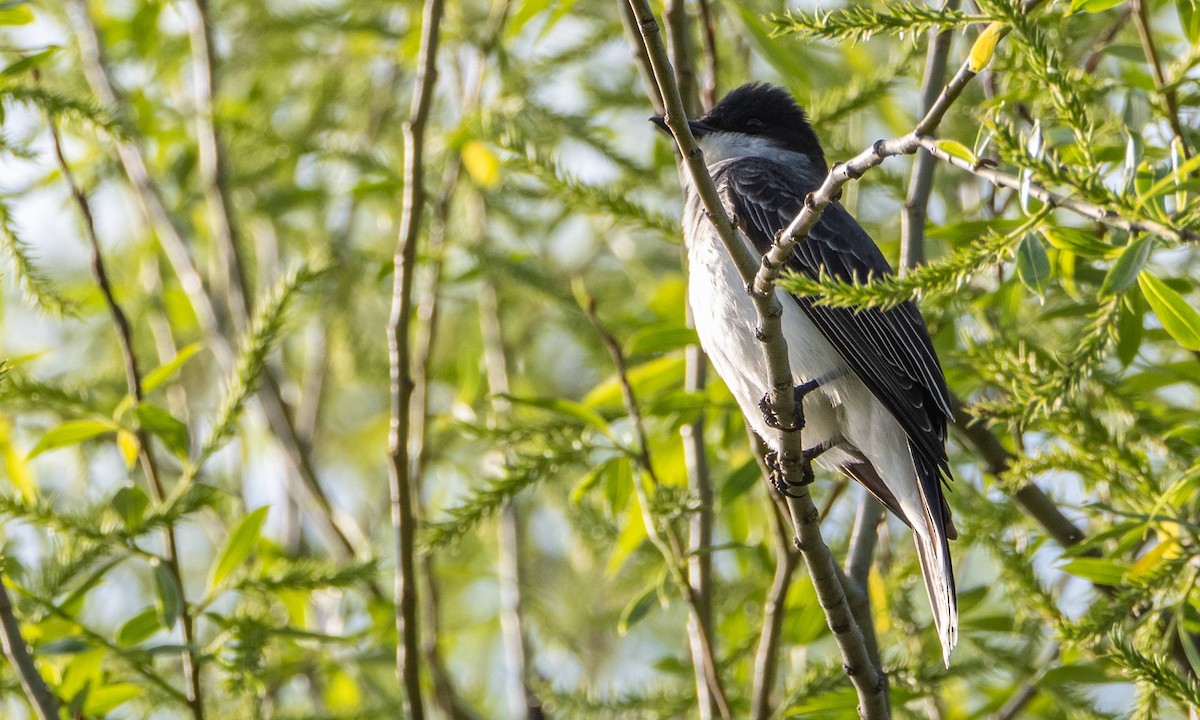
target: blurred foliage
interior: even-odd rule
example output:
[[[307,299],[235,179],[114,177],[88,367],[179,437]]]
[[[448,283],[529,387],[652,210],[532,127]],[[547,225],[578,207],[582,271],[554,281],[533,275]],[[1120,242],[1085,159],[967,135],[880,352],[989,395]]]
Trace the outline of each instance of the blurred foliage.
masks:
[[[240,324],[220,290],[228,286],[197,125],[193,2],[137,1],[0,2],[0,243],[5,261],[0,428],[3,577],[43,677],[74,718],[190,717],[180,660],[182,614],[194,618],[204,706],[211,717],[364,718],[391,716],[399,704],[390,588],[394,545],[386,500],[387,358],[384,338],[404,158],[401,137],[418,52],[419,3],[216,1],[209,3],[223,182],[250,289],[248,321]],[[897,717],[989,717],[1029,690],[1021,718],[1181,717],[1200,700],[1200,596],[1200,324],[1196,244],[1169,237],[1133,235],[1042,204],[1027,191],[1035,183],[1120,215],[1200,232],[1200,13],[1193,0],[1145,2],[1145,35],[1129,2],[1054,0],[1022,14],[1014,2],[983,0],[946,12],[920,3],[885,2],[822,10],[710,1],[721,91],[753,78],[787,85],[808,108],[832,161],[914,126],[929,29],[951,32],[950,67],[958,67],[988,21],[1012,30],[941,126],[943,148],[1021,177],[1023,188],[1007,192],[943,163],[936,169],[924,267],[899,278],[790,283],[844,305],[920,300],[952,388],[1013,455],[997,477],[959,434],[951,439],[962,629],[951,667],[943,669],[907,530],[888,521],[868,589]],[[451,706],[432,689],[447,678],[466,717],[507,717],[494,516],[508,506],[519,512],[522,604],[534,692],[551,718],[672,718],[697,716],[686,606],[652,537],[685,533],[700,500],[688,490],[679,428],[703,418],[716,517],[711,600],[718,665],[737,716],[746,716],[763,613],[781,544],[770,529],[771,506],[732,397],[715,377],[699,392],[684,388],[685,323],[678,180],[671,148],[645,120],[651,108],[615,4],[603,0],[448,2],[427,157],[428,202],[417,277],[418,396],[428,398],[419,461],[423,609],[428,700],[434,718]],[[809,580],[798,572],[786,601],[773,717],[854,717],[854,698]],[[110,279],[129,320],[147,395],[129,397],[116,331],[87,264],[82,222],[53,156],[48,122],[64,133],[66,156],[91,201]],[[843,200],[894,260],[910,160],[893,158],[848,189]],[[212,295],[224,357],[193,298],[122,159],[140,150],[152,186]],[[649,441],[652,483],[609,356],[574,296],[584,287],[624,352]],[[481,286],[495,286],[511,388],[499,404],[488,389]],[[1065,549],[1011,500],[1036,482],[1084,532],[1084,541]],[[330,544],[295,468],[307,461],[357,556]],[[103,102],[79,23],[94,25],[120,105]],[[838,499],[823,527],[836,557],[845,556],[855,502]],[[11,666],[0,671],[0,714],[31,716]],[[290,408],[295,436],[283,439],[266,419],[272,391]],[[168,491],[156,502],[137,458],[146,440]],[[164,527],[177,534],[183,587],[165,569]],[[698,3],[685,2],[696,48],[702,48]],[[818,503],[839,480],[818,477]]]

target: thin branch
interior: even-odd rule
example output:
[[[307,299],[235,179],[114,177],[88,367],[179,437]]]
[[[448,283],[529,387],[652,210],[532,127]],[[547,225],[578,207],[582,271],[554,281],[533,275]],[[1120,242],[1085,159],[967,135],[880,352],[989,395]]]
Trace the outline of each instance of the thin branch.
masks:
[[[674,580],[690,609],[692,619],[700,625],[696,638],[699,643],[699,658],[705,677],[704,681],[720,716],[726,720],[732,717],[719,674],[714,650],[712,628],[702,624],[702,615],[697,611],[701,603],[683,569],[683,554],[677,538],[670,531],[660,532],[651,508],[651,499],[644,482],[634,482],[634,488],[637,493],[648,537],[662,555]],[[634,427],[638,445],[633,452],[646,478],[650,480],[651,487],[660,487],[649,453],[649,445],[639,405],[628,376],[624,355],[619,342],[603,324],[596,313],[595,301],[589,296],[585,310],[590,321],[600,337],[614,364],[624,403]]]
[[[926,221],[928,201],[932,190],[935,160],[931,155],[917,152],[914,159],[901,225],[900,258],[900,273],[921,263],[925,260],[924,243],[924,229]],[[921,111],[927,114],[933,107],[938,98],[939,89],[943,86],[949,52],[952,44],[953,34],[950,30],[932,31],[927,57],[921,95]],[[943,7],[947,10],[957,10],[961,0],[946,0]]]
[[[511,716],[530,720],[542,717],[542,707],[530,684],[527,641],[521,598],[520,528],[521,524],[516,499],[512,497],[500,511],[498,526],[498,554],[499,614],[505,661],[506,680],[505,689]],[[511,412],[511,403],[506,399],[510,392],[508,366],[495,287],[489,279],[480,285],[479,307],[484,359],[494,417],[502,417]],[[503,463],[509,466],[511,458],[505,457]]]
[[[38,720],[59,720],[60,705],[58,699],[49,688],[38,671],[28,646],[21,633],[20,624],[17,618],[2,575],[0,575],[0,638],[5,656],[9,661],[18,677],[27,698],[37,715]]]
[[[716,104],[719,87],[719,66],[716,42],[715,22],[711,7],[710,0],[698,0],[698,4],[702,34],[706,71],[703,77],[703,82],[701,90],[701,100],[703,107],[710,108]]]
[[[1169,83],[1165,75],[1159,53],[1154,41],[1150,26],[1149,10],[1143,0],[1130,0],[1130,8],[1146,60],[1150,68],[1156,89],[1162,97],[1163,109],[1166,119],[1179,143],[1184,158],[1190,158],[1190,152],[1180,117],[1179,103],[1174,83]]]
[[[1090,75],[1095,73],[1104,56],[1104,51],[1113,41],[1116,36],[1128,21],[1132,14],[1131,8],[1127,6],[1121,10],[1116,20],[1098,36],[1091,44],[1091,50],[1083,66],[1084,73]]]
[[[129,395],[133,398],[135,418],[137,405],[143,401],[141,376],[135,351],[131,325],[125,312],[116,299],[104,262],[89,200],[71,172],[54,119],[47,115],[48,125],[57,164],[83,220],[84,233],[89,247],[91,272],[103,295],[117,333],[123,359]],[[166,523],[163,528],[166,564],[182,598],[179,614],[185,646],[180,655],[187,692],[187,702],[194,720],[203,720],[204,714],[201,672],[195,651],[194,619],[189,608],[179,560],[174,523]],[[136,432],[139,460],[154,502],[160,505],[166,500],[166,493],[151,448],[149,434],[140,428]]]
[[[425,130],[432,103],[436,72],[437,51],[443,7],[443,0],[426,0],[423,12],[418,66],[409,119],[403,126],[405,164],[401,222],[395,254],[391,313],[387,330],[390,373],[389,479],[392,521],[396,536],[396,571],[394,596],[397,633],[397,676],[404,691],[404,711],[413,720],[423,720],[424,712],[418,660],[420,649],[415,563],[415,519],[409,451],[412,391],[410,333],[413,300],[412,293],[424,200],[424,152]]]
[[[1016,720],[1039,692],[1039,685],[1048,670],[1059,660],[1060,652],[1060,646],[1057,642],[1048,647],[1042,657],[1038,659],[1034,667],[1040,669],[1037,673],[1021,685],[1000,710],[989,718],[989,720]]]
[[[890,714],[884,676],[872,665],[861,631],[850,613],[837,573],[837,567],[820,533],[819,515],[806,486],[793,481],[800,491],[788,503],[798,544],[803,554],[829,626],[834,633],[848,674],[858,694],[860,713],[864,718],[888,718]],[[647,0],[630,0],[663,102],[667,109],[665,119],[674,136],[694,187],[740,275],[749,288],[754,281],[759,262],[736,234],[710,176],[702,154],[687,124],[687,118],[654,15]],[[789,427],[795,420],[792,376],[788,363],[786,342],[782,335],[773,277],[764,287],[756,287],[752,296],[758,317],[758,335],[763,344],[771,385],[769,391],[772,408],[781,424]],[[784,481],[799,480],[803,453],[797,433],[779,432],[779,462]]]
[[[689,31],[684,0],[666,0],[663,17],[666,25],[666,32],[672,66],[675,70],[676,79],[686,112],[691,116],[696,115],[700,108],[699,85],[697,79],[691,35]]]
[[[637,68],[651,102],[653,110],[656,115],[662,115],[665,110],[661,94],[658,89],[650,59],[645,46],[640,40],[640,33],[637,16],[628,0],[615,0],[621,15],[623,26],[630,40],[630,54],[636,68]]]
[[[1029,196],[1056,208],[1062,208],[1109,226],[1134,233],[1152,233],[1181,242],[1200,242],[1200,231],[1170,226],[1148,219],[1131,219],[1121,216],[1118,212],[1093,203],[1055,193],[1038,184],[1029,182],[1023,184]],[[1022,187],[1022,181],[1019,177],[1002,172],[980,162],[974,162],[951,154],[937,145],[932,137],[922,136],[915,139],[917,144],[939,159],[956,167],[972,173],[996,186],[1019,191]]]
[[[849,579],[856,583],[861,591],[866,592],[872,559],[878,536],[878,526],[884,516],[882,505],[871,494],[863,492],[861,496],[852,531],[845,567],[845,572]]]
[[[793,543],[789,529],[783,515],[786,510],[779,498],[773,495],[768,498],[770,506],[769,517],[776,550],[776,562],[773,580],[764,605],[764,616],[755,658],[752,680],[750,717],[754,720],[765,720],[770,717],[771,707],[770,697],[777,677],[780,636],[786,611],[786,598],[796,569],[800,561],[800,555]],[[762,460],[763,452],[755,452],[764,476],[769,476],[769,470]]]

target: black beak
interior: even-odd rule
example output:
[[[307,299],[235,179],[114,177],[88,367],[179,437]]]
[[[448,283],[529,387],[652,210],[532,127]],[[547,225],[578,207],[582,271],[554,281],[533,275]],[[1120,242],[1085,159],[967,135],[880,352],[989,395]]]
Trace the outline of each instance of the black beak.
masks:
[[[694,137],[699,138],[716,129],[700,120],[689,120],[688,123]],[[656,125],[658,128],[671,136],[671,132],[667,125],[664,117],[660,116],[650,117],[649,121]]]

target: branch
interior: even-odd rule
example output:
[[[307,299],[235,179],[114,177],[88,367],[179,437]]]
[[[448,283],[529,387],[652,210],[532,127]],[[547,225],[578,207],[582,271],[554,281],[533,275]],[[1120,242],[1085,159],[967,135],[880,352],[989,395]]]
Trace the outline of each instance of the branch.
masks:
[[[1179,104],[1174,83],[1167,82],[1159,54],[1151,32],[1148,10],[1143,0],[1131,0],[1130,5],[1131,14],[1148,64],[1150,68],[1156,89],[1162,97],[1164,114],[1180,146],[1184,159],[1190,158],[1190,153],[1180,118]]]
[[[709,108],[716,104],[719,85],[719,66],[716,42],[715,22],[709,0],[698,0],[698,4],[702,34],[706,70],[701,91],[702,107]]]
[[[634,482],[648,537],[662,555],[672,576],[689,606],[692,620],[698,624],[699,630],[694,637],[698,644],[698,656],[704,677],[703,681],[720,716],[726,720],[732,717],[719,674],[712,642],[712,629],[703,623],[704,616],[699,609],[702,603],[683,569],[683,555],[677,538],[669,531],[665,533],[660,532],[652,512],[650,496],[643,481]],[[638,443],[634,453],[645,475],[651,482],[651,488],[660,486],[649,455],[647,437],[639,405],[628,376],[624,355],[620,344],[601,322],[596,312],[595,301],[589,295],[585,309],[588,318],[598,333],[613,362],[621,389],[623,401],[634,427]]]
[[[861,631],[854,621],[837,577],[837,568],[820,534],[819,516],[806,487],[794,482],[801,489],[789,503],[798,545],[803,554],[828,623],[838,643],[846,670],[858,694],[860,713],[864,718],[887,718],[890,714],[884,677],[871,663]],[[647,0],[630,0],[646,50],[649,55],[657,86],[667,109],[665,119],[674,136],[695,189],[740,275],[749,287],[753,281],[758,262],[748,247],[736,235],[709,174],[702,154],[688,128],[686,115],[655,18]],[[771,382],[770,395],[773,410],[782,425],[790,427],[795,418],[792,375],[788,363],[786,342],[781,333],[779,303],[773,288],[766,292],[756,288],[752,295],[758,317],[758,335],[763,344]],[[781,432],[778,436],[780,465],[784,480],[799,480],[803,451],[798,434]]]
[[[776,497],[770,497],[769,517],[776,548],[776,561],[774,577],[764,605],[763,623],[755,659],[752,681],[750,717],[754,720],[767,720],[771,712],[770,697],[777,674],[779,637],[781,633],[786,609],[786,599],[800,556],[794,547],[789,530],[779,507],[782,503]],[[769,471],[763,463],[761,452],[755,452],[764,476],[769,476]]]
[[[695,66],[691,37],[687,23],[686,9],[683,0],[666,0],[663,17],[667,27],[667,39],[670,50],[670,55],[681,97],[684,101],[685,111],[690,115],[696,114],[700,108],[699,88]]]
[[[3,645],[3,652],[15,670],[27,698],[36,713],[38,720],[59,720],[60,705],[58,699],[49,688],[37,669],[28,646],[25,641],[2,575],[0,575],[0,641]]]
[[[1028,195],[1052,207],[1065,209],[1103,224],[1133,233],[1152,233],[1181,242],[1200,242],[1200,231],[1170,226],[1148,219],[1130,219],[1122,216],[1117,212],[1097,204],[1058,194],[1036,183],[1026,182],[1024,186]],[[935,157],[956,167],[972,173],[996,186],[1019,191],[1023,184],[1021,178],[997,170],[978,161],[973,161],[951,154],[938,146],[933,137],[921,136],[916,139],[917,144]]]
[[[129,396],[134,400],[133,417],[137,418],[136,408],[143,400],[142,383],[132,336],[132,329],[127,316],[115,297],[104,262],[89,200],[75,179],[66,159],[58,129],[52,117],[46,116],[57,164],[83,220],[84,233],[89,246],[91,272],[101,291],[115,326],[123,359]],[[175,532],[173,523],[166,523],[163,529],[166,566],[182,598],[179,614],[184,640],[184,648],[181,652],[181,662],[187,690],[187,703],[195,720],[204,720],[204,711],[200,667],[195,652],[194,619],[188,606],[179,559]],[[166,493],[151,450],[149,434],[139,427],[136,432],[139,459],[155,504],[162,505],[166,498]]]
[[[424,201],[424,137],[431,106],[436,75],[436,60],[443,6],[442,0],[426,0],[423,13],[418,65],[409,119],[403,126],[405,164],[402,213],[394,263],[391,315],[387,329],[390,375],[389,479],[392,522],[396,536],[396,573],[394,598],[397,632],[397,676],[404,691],[404,711],[413,720],[424,720],[418,659],[420,648],[414,553],[415,523],[409,450],[412,390],[410,339],[413,282]]]
[[[506,691],[510,713],[514,717],[533,720],[542,716],[542,707],[529,682],[528,651],[521,597],[520,531],[522,523],[514,497],[505,504],[500,513],[498,527],[498,555],[499,615],[506,669]],[[511,405],[507,399],[510,392],[508,366],[495,287],[489,278],[480,285],[479,307],[483,350],[493,417],[502,417],[511,413]],[[510,457],[503,457],[506,468],[510,463]]]

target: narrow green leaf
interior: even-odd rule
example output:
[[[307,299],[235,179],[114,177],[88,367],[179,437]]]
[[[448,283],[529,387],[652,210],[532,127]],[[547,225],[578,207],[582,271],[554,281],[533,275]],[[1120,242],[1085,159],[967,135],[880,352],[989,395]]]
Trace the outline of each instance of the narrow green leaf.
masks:
[[[9,65],[0,72],[0,77],[12,77],[39,66],[56,51],[59,49],[58,46],[52,45],[36,53],[23,57]]]
[[[183,605],[183,598],[181,590],[176,582],[169,566],[163,562],[155,561],[153,567],[154,581],[156,593],[156,612],[163,628],[169,630],[173,628],[182,611]]]
[[[1138,275],[1138,283],[1147,301],[1169,335],[1185,348],[1194,351],[1200,351],[1200,314],[1178,293],[1146,270]]]
[[[756,460],[750,459],[730,474],[720,489],[720,505],[726,506],[754,487],[761,477],[761,473]]]
[[[968,60],[969,70],[974,73],[979,73],[989,64],[994,54],[995,48],[998,42],[1009,30],[1003,23],[993,22],[980,34],[971,48]]]
[[[956,157],[973,164],[977,163],[978,159],[970,149],[960,142],[950,139],[941,139],[936,141],[937,146],[952,156]]]
[[[23,3],[16,5],[10,5],[0,8],[0,26],[26,25],[33,22],[35,18],[33,11]]]
[[[1104,585],[1117,585],[1121,583],[1127,569],[1127,567],[1112,560],[1097,558],[1076,558],[1063,565],[1061,569],[1068,573],[1088,580],[1094,583]]]
[[[1054,248],[1074,253],[1084,257],[1093,258],[1113,257],[1120,254],[1122,249],[1105,242],[1094,233],[1079,228],[1067,227],[1042,228],[1041,232],[1046,241]]]
[[[1122,292],[1132,286],[1148,259],[1153,246],[1153,236],[1144,236],[1133,240],[1127,245],[1115,262],[1103,281],[1100,291],[1101,296]]]
[[[114,432],[119,428],[114,424],[106,421],[94,420],[75,420],[64,422],[47,432],[38,442],[30,452],[27,459],[31,459],[47,451],[77,444],[104,434]]]
[[[215,589],[227,578],[230,573],[247,560],[257,544],[270,507],[265,506],[255,510],[242,519],[231,534],[214,567],[209,582],[209,592]]]
[[[1195,0],[1176,0],[1176,6],[1179,13],[1181,25],[1185,35],[1190,43],[1196,43],[1200,38],[1200,4]]]
[[[154,606],[149,606],[123,624],[118,630],[115,637],[116,643],[123,647],[130,647],[141,643],[153,635],[161,628],[158,609]]]
[[[657,582],[646,588],[643,592],[628,603],[623,610],[618,622],[618,634],[623,637],[628,633],[629,629],[635,625],[648,614],[657,599]]]
[[[627,356],[652,353],[662,353],[679,349],[698,342],[695,330],[682,325],[664,324],[646,327],[634,332],[626,341],[624,351]]]
[[[1081,11],[1089,13],[1094,13],[1101,12],[1121,4],[1126,0],[1072,0],[1070,11],[1072,12]]]
[[[172,359],[156,368],[147,374],[143,380],[142,385],[144,393],[148,394],[152,392],[167,380],[171,378],[193,357],[204,347],[199,343],[194,343],[180,349]]]
[[[136,415],[141,428],[162,440],[166,447],[179,457],[183,459],[187,459],[189,446],[189,435],[186,425],[171,415],[167,410],[147,402],[142,402],[137,406]]]
[[[1017,272],[1020,279],[1025,286],[1040,297],[1044,295],[1049,286],[1051,267],[1046,251],[1034,233],[1027,233],[1022,240],[1017,251]]]

